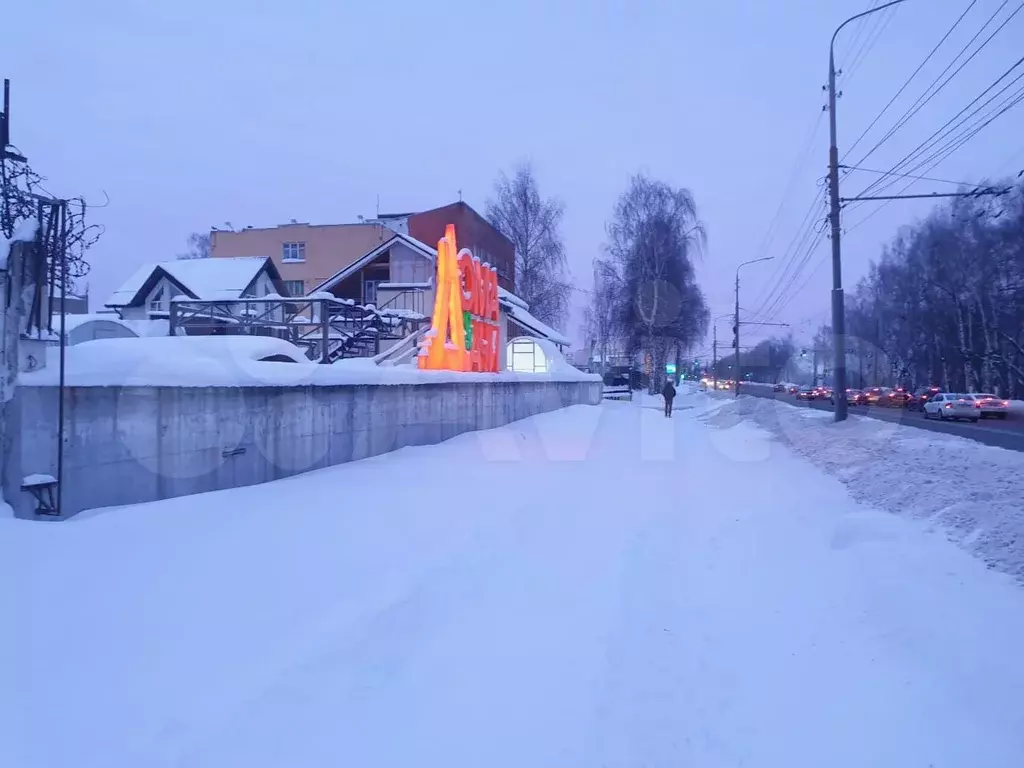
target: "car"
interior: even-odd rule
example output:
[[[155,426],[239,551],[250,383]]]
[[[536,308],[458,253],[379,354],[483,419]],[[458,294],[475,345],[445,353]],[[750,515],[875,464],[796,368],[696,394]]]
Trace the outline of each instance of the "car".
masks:
[[[974,394],[973,397],[979,406],[981,418],[996,417],[994,418],[1006,419],[1009,411],[1009,401],[1000,398],[993,394],[986,394]]]
[[[773,392],[785,392],[786,388],[784,384],[780,383],[776,383],[773,387]]]
[[[864,393],[858,389],[850,388],[846,390],[846,397],[848,405],[866,405],[866,399]],[[835,400],[834,393],[830,393],[829,397],[832,404],[835,405]]]
[[[934,386],[928,387],[920,387],[913,393],[907,404],[909,410],[923,410],[923,404],[942,391],[940,387]]]
[[[788,391],[789,395],[795,395],[799,392],[799,387],[796,385],[790,385]]]
[[[959,393],[939,393],[927,401],[924,406],[924,418],[937,418],[944,420],[950,419],[954,420],[965,419],[975,423],[979,420],[981,413],[981,404],[972,395]]]
[[[907,387],[898,386],[890,390],[883,399],[880,399],[878,404],[890,407],[905,407],[912,398],[912,395]]]
[[[796,400],[814,400],[817,396],[817,390],[813,387],[807,385],[799,387],[799,388],[796,394]]]
[[[879,405],[888,395],[891,390],[887,387],[872,387],[865,390],[865,399],[867,405]]]

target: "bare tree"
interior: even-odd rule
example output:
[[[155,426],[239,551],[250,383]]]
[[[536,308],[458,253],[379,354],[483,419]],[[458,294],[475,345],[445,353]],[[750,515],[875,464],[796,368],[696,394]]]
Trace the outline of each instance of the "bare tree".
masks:
[[[607,261],[596,259],[593,265],[593,286],[588,304],[584,310],[583,337],[589,349],[595,351],[600,357],[602,374],[607,371],[610,350],[619,347],[619,338],[616,311],[617,296],[622,292],[621,282],[613,264]]]
[[[1007,194],[990,197],[967,196],[936,207],[925,220],[903,228],[883,250],[879,259],[851,294],[848,309],[848,331],[854,343],[848,345],[848,368],[858,374],[863,386],[901,384],[912,386],[935,385],[955,391],[997,391],[1015,399],[1024,396],[1024,185],[1008,182],[995,186],[1011,190]]]
[[[529,304],[531,313],[544,322],[559,328],[566,317],[572,288],[566,277],[566,254],[560,231],[564,210],[563,204],[555,198],[541,198],[530,164],[522,164],[516,168],[511,179],[502,172],[494,186],[494,198],[487,200],[486,216],[496,228],[512,241],[515,247],[515,293]]]
[[[210,258],[212,249],[211,237],[209,233],[194,232],[190,234],[187,241],[188,249],[186,252],[178,254],[176,258],[182,260],[204,258]]]
[[[667,184],[637,174],[617,203],[608,230],[607,249],[610,263],[614,266],[620,287],[615,304],[618,326],[630,352],[641,351],[650,356],[654,373],[652,383],[660,379],[668,354],[674,350],[677,358],[705,336],[709,321],[709,312],[703,295],[696,281],[692,258],[698,254],[706,243],[705,229],[698,217],[694,199],[688,190],[673,188]]]

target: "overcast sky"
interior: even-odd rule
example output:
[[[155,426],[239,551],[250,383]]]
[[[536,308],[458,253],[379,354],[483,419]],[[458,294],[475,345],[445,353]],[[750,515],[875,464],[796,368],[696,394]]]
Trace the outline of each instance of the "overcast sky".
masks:
[[[14,81],[14,142],[49,180],[50,192],[110,204],[89,213],[107,229],[91,256],[90,290],[94,309],[141,263],[174,258],[190,232],[224,224],[269,226],[295,219],[317,223],[347,222],[381,211],[427,209],[463,197],[481,212],[497,171],[531,160],[544,193],[560,197],[566,205],[564,236],[577,286],[590,287],[590,261],[602,252],[606,220],[631,174],[641,171],[692,191],[708,229],[709,245],[699,264],[700,281],[715,315],[731,311],[736,264],[766,252],[777,261],[744,268],[740,306],[756,311],[792,254],[788,248],[819,189],[827,161],[827,116],[822,114],[829,37],[836,24],[879,0],[782,0],[513,2],[294,0],[288,3],[221,0],[34,1],[8,4],[0,60],[0,74]],[[847,27],[837,43],[837,64],[845,69],[838,113],[842,156],[971,0],[908,0],[903,6]],[[1024,26],[1022,11],[947,87],[863,164],[886,170],[961,109],[1018,59]],[[930,174],[967,182],[1024,168],[1024,106],[1004,115]],[[928,203],[900,202],[886,206],[862,226],[852,227],[879,204],[865,205],[845,217],[844,278],[850,288],[898,227],[927,211]],[[853,154],[853,162],[876,142],[1000,5],[1006,6],[989,31],[1021,4],[1016,0],[978,0],[961,25]],[[776,320],[791,323],[798,336],[809,336],[827,314],[831,276],[824,239],[785,295]],[[858,172],[845,181],[844,195],[861,189],[873,176]],[[762,243],[781,203],[776,235],[762,252]],[[948,185],[920,182],[910,192],[949,189]],[[566,329],[577,337],[578,313]],[[795,169],[790,195],[782,194]]]

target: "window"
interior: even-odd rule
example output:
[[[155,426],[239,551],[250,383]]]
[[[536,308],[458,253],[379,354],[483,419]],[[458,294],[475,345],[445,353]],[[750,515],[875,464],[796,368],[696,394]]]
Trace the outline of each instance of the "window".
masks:
[[[282,244],[282,258],[284,262],[305,262],[305,242],[287,242]]]
[[[304,280],[284,280],[283,283],[286,296],[296,297],[300,297],[304,295]]]
[[[377,295],[378,285],[384,280],[365,280],[364,285],[363,298],[364,304],[370,304],[377,305]]]
[[[168,311],[166,297],[166,287],[161,285],[151,299],[149,303],[149,310],[152,312],[164,312]]]

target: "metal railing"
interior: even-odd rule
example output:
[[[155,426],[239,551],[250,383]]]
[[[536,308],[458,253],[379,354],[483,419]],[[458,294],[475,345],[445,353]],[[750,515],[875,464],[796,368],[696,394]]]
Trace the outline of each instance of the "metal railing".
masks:
[[[327,364],[346,357],[364,357],[378,354],[381,340],[402,340],[427,322],[422,315],[404,310],[384,310],[357,304],[351,300],[332,298],[289,298],[277,297],[211,301],[193,300],[172,301],[169,314],[171,335],[258,335],[280,338],[299,346],[311,360]]]

